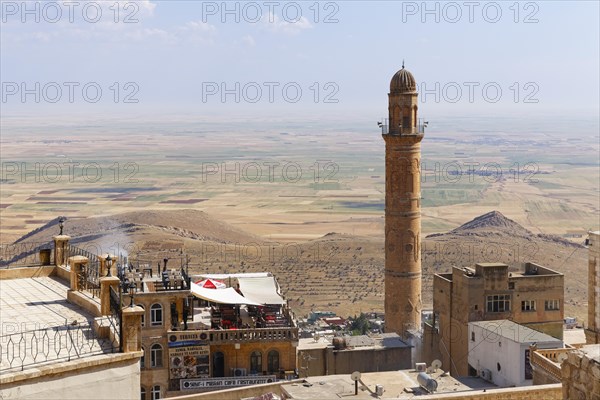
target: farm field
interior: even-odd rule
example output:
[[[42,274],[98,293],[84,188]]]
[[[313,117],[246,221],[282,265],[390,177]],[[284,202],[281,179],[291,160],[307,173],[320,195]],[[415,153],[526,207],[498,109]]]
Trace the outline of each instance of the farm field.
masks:
[[[281,241],[299,241],[317,238],[331,232],[377,237],[383,234],[384,182],[384,144],[375,124],[360,122],[351,129],[312,121],[305,124],[284,124],[269,130],[273,123],[254,122],[250,124],[196,121],[192,120],[85,124],[39,123],[10,119],[4,122],[2,140],[1,242],[8,243],[60,214],[73,218],[110,214],[142,209],[171,210],[189,208],[205,211],[212,216],[260,236]],[[495,128],[495,120],[441,119],[437,125],[432,123],[422,144],[423,233],[427,234],[451,229],[492,209],[500,211],[533,232],[561,235],[578,241],[589,228],[598,228],[599,210],[598,121],[582,121],[577,138],[564,133],[559,122],[544,121],[532,133],[529,121],[503,122],[502,129]]]

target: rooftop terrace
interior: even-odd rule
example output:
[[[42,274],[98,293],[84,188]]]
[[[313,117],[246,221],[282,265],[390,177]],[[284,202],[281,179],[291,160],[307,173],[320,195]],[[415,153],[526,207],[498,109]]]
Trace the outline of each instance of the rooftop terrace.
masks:
[[[82,308],[67,301],[68,284],[55,277],[46,276],[33,278],[13,279],[0,279],[0,327],[0,371],[20,370],[41,364],[72,359],[95,354],[119,351],[119,345],[109,339],[99,338],[93,326],[94,316]],[[99,301],[83,291],[83,296],[88,296],[90,301]]]

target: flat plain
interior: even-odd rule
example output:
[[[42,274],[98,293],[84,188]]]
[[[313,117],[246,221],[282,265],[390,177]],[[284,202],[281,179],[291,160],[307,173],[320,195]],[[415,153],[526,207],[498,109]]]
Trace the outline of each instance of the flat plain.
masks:
[[[381,283],[384,219],[384,144],[375,121],[333,124],[316,121],[285,123],[269,121],[251,122],[209,122],[192,118],[150,121],[146,120],[44,123],[15,118],[2,121],[2,189],[0,195],[1,243],[9,243],[63,214],[70,220],[147,210],[160,211],[197,210],[261,240],[283,246],[309,246],[320,241],[348,249],[349,258],[339,252],[330,254],[329,267],[313,274],[315,282],[338,281],[346,276],[349,280],[326,296],[317,289],[295,291],[286,284],[286,290],[301,313],[314,308],[335,308],[344,314],[382,308]],[[478,216],[496,210],[533,233],[559,236],[576,244],[584,241],[586,231],[599,228],[600,205],[598,121],[553,119],[523,120],[446,118],[431,123],[422,143],[422,236],[449,231]],[[337,301],[350,284],[368,294],[341,301]],[[586,268],[585,251],[574,249],[580,273]],[[565,289],[577,291],[578,306],[585,300],[584,285]],[[239,262],[219,267],[218,262],[209,264],[211,269],[240,269]],[[556,260],[566,262],[565,248],[556,246]],[[362,267],[351,273],[352,255]],[[198,261],[198,271],[210,268]],[[541,261],[553,263],[551,253]],[[154,225],[173,226],[168,220]],[[447,268],[446,262],[431,271]],[[575,303],[569,312],[578,313]],[[117,242],[118,232],[110,231]]]

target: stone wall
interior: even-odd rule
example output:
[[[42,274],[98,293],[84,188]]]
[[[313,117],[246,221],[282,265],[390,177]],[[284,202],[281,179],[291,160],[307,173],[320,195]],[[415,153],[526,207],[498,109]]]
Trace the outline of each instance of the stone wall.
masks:
[[[32,400],[109,398],[116,400],[121,399],[126,400],[139,398],[139,387],[140,377],[139,360],[142,352],[134,352],[132,353],[124,353],[106,354],[42,366],[14,373],[4,373],[0,379],[0,399],[7,399]]]
[[[567,359],[561,364],[562,375],[563,395],[564,399],[575,400],[600,400],[600,363],[592,359],[583,351],[576,350],[569,353]],[[583,349],[589,348],[593,346],[584,346]]]
[[[552,385],[532,386],[516,388],[510,388],[480,391],[472,391],[460,393],[449,393],[436,395],[420,396],[418,398],[424,400],[441,400],[445,399],[458,400],[562,400],[561,384],[554,384]]]

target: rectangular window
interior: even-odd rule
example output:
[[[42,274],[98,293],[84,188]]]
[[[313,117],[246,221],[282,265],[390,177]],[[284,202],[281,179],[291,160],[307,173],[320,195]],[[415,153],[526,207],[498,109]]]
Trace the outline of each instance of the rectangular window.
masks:
[[[511,297],[508,293],[504,295],[491,295],[487,296],[487,312],[509,312],[510,310]]]
[[[523,302],[522,300],[521,310],[526,312],[529,311],[535,311],[536,309],[536,302],[532,300],[524,300]]]
[[[546,300],[545,303],[545,310],[550,311],[555,310],[559,310],[560,308],[560,304],[559,300]]]

